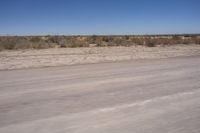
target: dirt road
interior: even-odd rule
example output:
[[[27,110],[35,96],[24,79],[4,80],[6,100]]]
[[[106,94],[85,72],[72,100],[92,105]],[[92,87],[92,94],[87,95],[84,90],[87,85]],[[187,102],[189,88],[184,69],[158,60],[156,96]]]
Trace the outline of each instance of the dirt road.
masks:
[[[127,61],[112,63],[106,63],[82,65],[59,67],[55,67],[31,69],[4,71],[0,71],[0,133],[134,133],[200,133],[200,56],[192,56],[190,57],[180,57],[165,59],[159,59],[131,61]]]

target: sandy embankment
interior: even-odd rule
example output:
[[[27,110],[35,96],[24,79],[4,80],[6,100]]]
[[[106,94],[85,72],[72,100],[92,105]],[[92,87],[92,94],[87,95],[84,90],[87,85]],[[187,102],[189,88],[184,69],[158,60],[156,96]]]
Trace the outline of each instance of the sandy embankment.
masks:
[[[173,46],[169,46],[161,47],[162,46],[152,47],[135,46],[131,47],[102,47],[80,48],[56,48],[52,49],[30,50],[26,50],[8,51],[4,51],[0,52],[0,70],[12,69],[33,68],[51,66],[55,66],[72,65],[76,64],[95,63],[103,62],[118,61],[126,60],[141,59],[149,59],[164,58],[180,56],[185,56],[200,55],[200,45],[177,45]]]

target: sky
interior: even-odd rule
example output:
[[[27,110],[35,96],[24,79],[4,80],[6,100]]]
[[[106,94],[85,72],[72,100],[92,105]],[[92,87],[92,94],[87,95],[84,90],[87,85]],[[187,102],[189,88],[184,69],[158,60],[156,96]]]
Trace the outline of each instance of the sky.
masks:
[[[0,35],[109,35],[132,34],[171,34],[194,33],[200,33],[200,0],[0,0]]]

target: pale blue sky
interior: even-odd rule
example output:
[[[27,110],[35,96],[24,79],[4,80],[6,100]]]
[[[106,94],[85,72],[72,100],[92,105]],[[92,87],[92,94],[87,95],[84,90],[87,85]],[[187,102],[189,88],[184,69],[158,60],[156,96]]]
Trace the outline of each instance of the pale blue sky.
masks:
[[[0,0],[0,35],[33,35],[62,34],[66,35],[101,34],[163,34],[186,33],[200,33],[200,0]]]

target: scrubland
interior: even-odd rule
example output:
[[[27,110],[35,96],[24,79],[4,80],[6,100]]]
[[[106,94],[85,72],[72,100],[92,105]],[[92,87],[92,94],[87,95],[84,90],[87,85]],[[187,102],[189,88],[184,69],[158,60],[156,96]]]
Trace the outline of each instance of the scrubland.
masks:
[[[56,48],[60,48],[87,47],[92,47],[97,46],[95,47],[116,46],[132,46],[139,45],[151,47],[156,47],[154,46],[160,45],[165,46],[165,45],[186,44],[200,44],[200,36],[196,35],[174,35],[144,36],[130,36],[126,35],[122,36],[98,36],[95,35],[91,36],[1,36],[0,39],[0,50],[6,50],[27,49],[37,49]]]
[[[0,36],[0,70],[11,69],[34,68],[41,67],[70,65],[90,63],[109,62],[126,60],[143,59],[153,59],[181,56],[200,55],[200,36],[196,35],[183,35],[145,36],[98,36],[92,35],[94,36]]]

